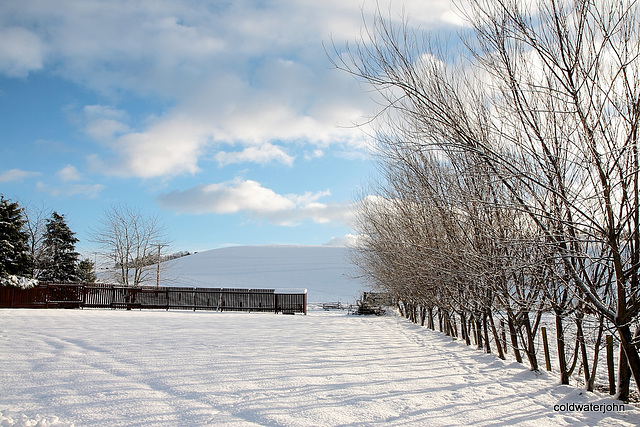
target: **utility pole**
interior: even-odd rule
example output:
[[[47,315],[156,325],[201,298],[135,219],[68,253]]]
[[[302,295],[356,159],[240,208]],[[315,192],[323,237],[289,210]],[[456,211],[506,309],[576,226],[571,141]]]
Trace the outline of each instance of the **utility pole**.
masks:
[[[156,288],[159,288],[160,278],[160,272],[161,254],[161,248],[169,245],[165,244],[158,244],[157,267],[157,269]]]

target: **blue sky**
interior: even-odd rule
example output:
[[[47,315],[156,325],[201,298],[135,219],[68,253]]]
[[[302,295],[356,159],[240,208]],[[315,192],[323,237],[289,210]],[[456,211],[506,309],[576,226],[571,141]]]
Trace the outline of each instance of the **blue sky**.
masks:
[[[0,4],[0,191],[6,198],[64,213],[80,241],[78,249],[87,254],[93,249],[87,233],[108,208],[123,202],[151,215],[160,215],[176,250],[202,250],[237,244],[337,244],[351,234],[352,200],[364,192],[375,169],[367,151],[367,138],[363,130],[350,126],[373,114],[378,108],[354,78],[332,68],[322,44],[353,42],[376,7],[375,1],[317,0],[258,1],[116,0],[3,0]],[[380,2],[379,7],[391,16],[409,15],[412,24],[428,30],[455,27],[456,18],[448,0],[416,0]]]

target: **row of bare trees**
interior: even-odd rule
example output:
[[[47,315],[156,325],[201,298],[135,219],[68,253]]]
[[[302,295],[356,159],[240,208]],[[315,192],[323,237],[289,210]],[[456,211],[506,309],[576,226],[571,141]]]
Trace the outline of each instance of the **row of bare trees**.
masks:
[[[380,15],[366,27],[359,44],[336,50],[334,64],[376,89],[385,106],[377,117],[376,140],[384,179],[376,186],[374,195],[362,199],[358,216],[363,241],[356,260],[363,273],[378,286],[393,293],[413,318],[432,323],[435,311],[450,331],[489,350],[491,341],[501,357],[505,354],[506,341],[499,339],[498,317],[504,319],[516,358],[527,357],[532,369],[538,369],[534,341],[543,311],[555,315],[559,368],[566,384],[579,357],[588,387],[592,389],[603,330],[613,329],[620,343],[618,397],[627,400],[631,375],[640,389],[639,335],[640,291],[640,205],[638,128],[640,124],[640,5],[635,1],[585,0],[560,0],[525,2],[514,0],[477,0],[466,3],[464,16],[470,29],[461,35],[462,47],[454,55],[445,45],[411,29],[407,22],[396,24]],[[595,327],[595,355],[585,346],[585,323]],[[567,323],[576,329],[576,344],[567,343]]]

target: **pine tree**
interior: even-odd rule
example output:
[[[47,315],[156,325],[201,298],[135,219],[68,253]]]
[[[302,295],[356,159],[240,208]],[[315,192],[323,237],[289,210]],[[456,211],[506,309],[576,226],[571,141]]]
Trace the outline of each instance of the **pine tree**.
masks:
[[[79,282],[86,283],[91,283],[96,282],[97,276],[95,270],[95,263],[88,259],[84,259],[78,264],[77,271],[77,278]]]
[[[69,228],[66,222],[64,215],[60,215],[54,211],[50,219],[47,220],[44,242],[44,266],[41,276],[42,280],[59,282],[78,281],[78,272],[77,267],[79,254],[75,250],[75,245],[78,241],[73,232]]]
[[[27,277],[31,277],[31,261],[28,250],[28,236],[23,230],[24,220],[22,209],[17,202],[11,202],[0,195],[0,278],[4,278],[11,275]]]

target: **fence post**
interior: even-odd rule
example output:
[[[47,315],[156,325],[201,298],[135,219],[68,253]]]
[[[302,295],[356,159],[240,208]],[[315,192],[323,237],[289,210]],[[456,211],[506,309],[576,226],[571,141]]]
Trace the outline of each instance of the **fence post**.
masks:
[[[546,364],[546,369],[547,371],[551,371],[551,366],[549,348],[547,336],[547,331],[546,327],[542,327],[541,329],[543,340],[544,351]]]
[[[613,396],[616,392],[615,375],[614,361],[613,348],[613,335],[606,335],[607,359],[608,372],[609,386],[609,394]]]

